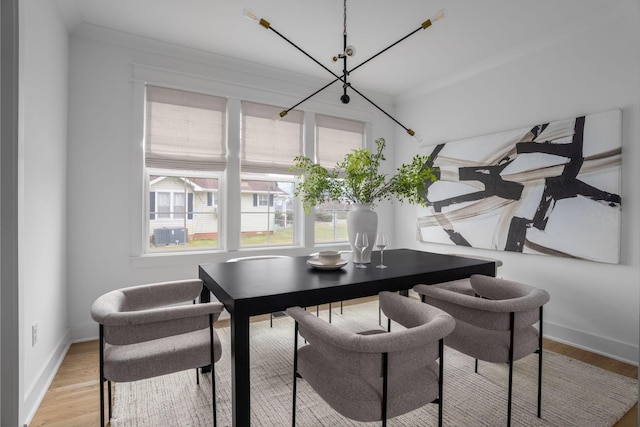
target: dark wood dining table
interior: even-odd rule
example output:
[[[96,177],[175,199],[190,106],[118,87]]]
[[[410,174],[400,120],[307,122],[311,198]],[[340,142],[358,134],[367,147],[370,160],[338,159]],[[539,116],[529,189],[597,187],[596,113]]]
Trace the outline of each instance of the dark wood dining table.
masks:
[[[249,322],[251,316],[281,311],[293,306],[305,307],[375,295],[382,291],[407,291],[417,284],[432,284],[466,278],[474,274],[494,276],[496,267],[493,261],[407,249],[384,250],[384,262],[389,268],[381,269],[374,267],[379,263],[380,255],[374,251],[371,264],[365,269],[356,268],[352,262],[339,269],[331,270],[320,270],[307,265],[308,256],[254,260],[249,263],[212,263],[199,265],[199,277],[204,283],[200,302],[210,302],[210,292],[224,304],[231,317],[232,412],[233,426],[250,426],[250,363],[249,356],[250,334]]]

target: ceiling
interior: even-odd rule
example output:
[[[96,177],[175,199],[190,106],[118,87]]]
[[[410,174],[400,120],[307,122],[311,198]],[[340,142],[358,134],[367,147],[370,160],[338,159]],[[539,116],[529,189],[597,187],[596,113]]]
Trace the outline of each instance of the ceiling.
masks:
[[[446,8],[448,17],[425,30],[419,31],[354,72],[349,79],[354,87],[393,96],[400,96],[418,88],[434,88],[533,52],[566,37],[577,35],[607,20],[617,19],[635,0],[484,0],[347,0],[347,23],[348,43],[356,46],[357,54],[347,62],[350,69],[411,32],[441,9]],[[243,9],[247,7],[271,23],[272,27],[337,74],[341,74],[342,62],[333,63],[331,58],[343,49],[343,0],[56,0],[71,33],[84,25],[93,25],[317,77],[332,81],[334,77],[274,33],[243,17]]]

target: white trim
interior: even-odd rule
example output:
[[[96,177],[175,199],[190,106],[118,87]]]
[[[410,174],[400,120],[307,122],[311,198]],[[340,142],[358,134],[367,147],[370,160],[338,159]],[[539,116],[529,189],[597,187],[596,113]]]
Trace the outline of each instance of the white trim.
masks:
[[[24,404],[25,422],[27,425],[31,422],[55,377],[71,345],[70,332],[68,329],[58,344],[48,361],[39,373],[34,383],[27,390]]]
[[[621,342],[605,337],[570,328],[551,322],[544,321],[543,333],[544,337],[578,348],[628,363],[638,367],[638,361],[637,356],[639,349],[637,345]]]

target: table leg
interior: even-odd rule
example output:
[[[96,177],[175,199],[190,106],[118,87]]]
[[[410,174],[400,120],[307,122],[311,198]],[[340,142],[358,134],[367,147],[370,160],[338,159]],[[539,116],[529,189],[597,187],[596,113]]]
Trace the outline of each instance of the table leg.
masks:
[[[232,378],[232,408],[233,426],[237,427],[250,425],[250,366],[249,341],[249,317],[235,313],[231,313],[231,356]]]
[[[211,296],[210,292],[206,286],[203,286],[203,288],[200,295],[200,303],[206,303],[210,302],[211,298]],[[201,371],[202,373],[206,373],[211,372],[211,365],[208,365],[203,367],[202,366]]]

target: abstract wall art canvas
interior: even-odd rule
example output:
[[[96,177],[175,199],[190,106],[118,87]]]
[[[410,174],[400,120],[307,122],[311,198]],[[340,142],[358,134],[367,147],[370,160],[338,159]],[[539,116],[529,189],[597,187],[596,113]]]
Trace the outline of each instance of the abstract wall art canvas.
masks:
[[[621,109],[545,123],[517,129],[423,148],[440,177],[438,181],[430,184],[426,196],[427,206],[418,210],[418,240],[505,251],[566,257],[609,263],[620,263],[621,165]]]

